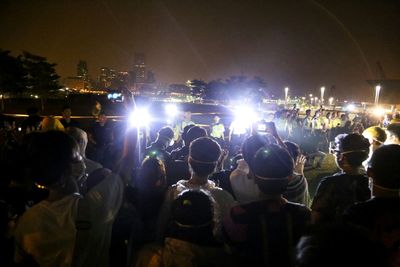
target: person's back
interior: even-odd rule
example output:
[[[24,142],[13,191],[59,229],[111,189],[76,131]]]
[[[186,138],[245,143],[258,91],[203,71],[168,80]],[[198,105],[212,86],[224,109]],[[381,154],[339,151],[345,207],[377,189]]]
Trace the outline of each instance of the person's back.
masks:
[[[346,224],[327,224],[316,228],[302,237],[297,246],[296,263],[296,267],[327,267],[350,266],[375,267],[383,267],[388,266],[386,256],[383,248],[371,240],[361,228]]]
[[[15,255],[15,262],[26,262],[26,255],[30,255],[40,266],[71,266],[73,259],[74,247],[76,231],[74,219],[76,215],[79,196],[72,195],[53,202],[45,201],[40,202],[28,210],[18,221],[17,227],[14,234],[17,245]]]
[[[242,264],[247,263],[251,266],[291,266],[293,249],[303,233],[304,233],[311,217],[310,212],[305,206],[299,204],[288,202],[279,202],[275,200],[264,200],[250,203],[234,207],[231,211],[230,222],[224,221],[225,230],[230,233],[230,241],[239,251],[239,260]],[[233,228],[227,225],[235,225]]]
[[[368,172],[372,180],[372,192],[373,198],[369,200],[352,206],[345,212],[344,217],[345,221],[362,227],[367,230],[372,239],[378,241],[384,245],[392,255],[392,257],[397,257],[397,260],[400,260],[400,253],[398,249],[400,242],[400,181],[398,177],[400,170],[400,146],[396,145],[387,145],[379,148],[375,151],[371,159]]]
[[[310,221],[311,217],[310,211],[306,206],[289,202],[281,196],[288,183],[288,179],[293,171],[293,162],[290,156],[285,149],[275,145],[269,145],[259,150],[255,156],[253,167],[255,178],[262,194],[262,199],[258,201],[238,206],[232,208],[230,214],[224,219],[224,233],[226,233],[229,242],[237,251],[239,265],[260,266],[292,266],[294,259],[294,249],[297,242],[305,231]]]
[[[190,172],[188,164],[189,146],[194,140],[198,138],[207,136],[207,133],[205,129],[198,126],[188,126],[184,129],[188,131],[181,136],[184,138],[184,146],[180,149],[172,151],[170,157],[170,161],[166,165],[167,176],[168,184],[171,185],[182,179],[187,180],[190,178]]]
[[[341,215],[347,208],[355,203],[367,200],[372,196],[368,186],[368,178],[363,172],[362,162],[367,159],[369,151],[369,141],[359,134],[350,134],[348,135],[341,135],[336,138],[337,146],[335,154],[338,167],[342,169],[343,173],[322,179],[318,186],[317,191],[314,197],[311,207],[313,214],[313,219],[314,223],[323,223],[336,221],[341,219]]]
[[[172,204],[172,221],[168,227],[167,236],[162,246],[149,246],[143,249],[139,255],[136,267],[149,266],[179,267],[202,266],[213,266],[217,267],[222,266],[230,266],[227,256],[224,252],[222,243],[217,242],[213,234],[214,224],[214,210],[215,208],[213,199],[205,191],[199,190],[186,190],[177,197]]]
[[[320,222],[329,222],[340,219],[343,212],[350,206],[357,202],[361,202],[369,199],[371,194],[368,185],[368,176],[361,174],[357,175],[341,174],[337,174],[337,175],[326,177],[321,180],[318,187],[316,195],[314,197],[313,202],[311,207],[314,212],[320,213],[321,218]]]
[[[213,197],[216,202],[216,228],[223,217],[227,214],[234,203],[233,197],[227,192],[216,186],[214,182],[210,181],[208,177],[215,172],[221,152],[221,149],[217,142],[207,137],[202,137],[193,141],[190,146],[189,159],[189,164],[191,167],[191,176],[189,180],[181,180],[179,181],[168,189],[161,212],[159,222],[159,238],[163,238],[165,233],[165,229],[170,219],[170,208],[174,199],[182,192],[189,189],[199,190],[203,190],[209,193]]]

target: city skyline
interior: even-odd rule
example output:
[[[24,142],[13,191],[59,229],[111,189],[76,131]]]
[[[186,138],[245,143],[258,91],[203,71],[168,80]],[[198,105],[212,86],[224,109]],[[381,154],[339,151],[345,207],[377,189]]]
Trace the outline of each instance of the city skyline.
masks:
[[[336,88],[336,94],[343,97],[350,90],[359,98],[366,97],[373,98],[373,94],[366,80],[376,80],[382,78],[376,62],[380,61],[386,78],[399,78],[400,62],[399,3],[393,0],[373,1],[280,1],[255,1],[251,3],[225,0],[212,2],[180,1],[82,1],[75,3],[68,1],[6,1],[0,4],[0,28],[3,33],[0,37],[0,47],[17,53],[24,50],[47,57],[49,61],[57,63],[57,72],[64,77],[76,74],[76,65],[79,60],[87,61],[90,75],[96,78],[102,65],[119,70],[131,70],[134,63],[134,54],[140,52],[146,55],[146,67],[154,71],[158,81],[168,83],[181,82],[196,78],[208,81],[233,75],[261,76],[272,88],[290,87],[293,93],[317,92],[321,86]]]

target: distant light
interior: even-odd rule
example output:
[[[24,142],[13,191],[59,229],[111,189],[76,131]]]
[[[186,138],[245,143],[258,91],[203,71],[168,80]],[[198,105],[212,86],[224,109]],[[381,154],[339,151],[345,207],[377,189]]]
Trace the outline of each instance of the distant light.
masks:
[[[258,120],[259,120],[257,113],[255,112],[253,108],[245,106],[241,106],[243,107],[238,107],[235,111],[235,119],[241,121],[249,123],[252,123]]]
[[[345,110],[351,112],[353,112],[356,108],[357,107],[353,104],[350,104],[346,106]]]
[[[374,115],[379,117],[383,116],[386,112],[383,108],[378,107],[374,109],[373,112]]]

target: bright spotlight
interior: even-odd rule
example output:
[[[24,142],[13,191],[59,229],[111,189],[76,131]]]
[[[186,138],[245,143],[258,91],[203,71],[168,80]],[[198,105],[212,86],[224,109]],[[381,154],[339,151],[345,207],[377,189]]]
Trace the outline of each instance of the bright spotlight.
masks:
[[[139,108],[135,110],[129,115],[128,121],[131,128],[132,127],[143,127],[148,126],[151,121],[151,117],[147,109]]]
[[[238,107],[235,111],[235,120],[242,121],[247,123],[250,124],[259,120],[259,118],[257,114],[252,108],[244,106],[245,107]]]
[[[380,117],[384,115],[385,114],[385,110],[382,108],[378,107],[373,110],[373,114],[378,117]]]
[[[253,123],[259,121],[259,116],[258,118],[257,114],[252,108],[248,107],[238,107],[234,112],[235,118],[232,124],[235,129],[239,132],[241,132],[245,133],[250,128]]]
[[[348,106],[344,109],[347,111],[352,112],[356,109],[356,106],[353,104],[351,104],[347,105]]]
[[[174,104],[168,104],[166,105],[165,106],[165,110],[166,114],[169,118],[173,118],[173,117],[177,116],[178,112],[178,107]]]

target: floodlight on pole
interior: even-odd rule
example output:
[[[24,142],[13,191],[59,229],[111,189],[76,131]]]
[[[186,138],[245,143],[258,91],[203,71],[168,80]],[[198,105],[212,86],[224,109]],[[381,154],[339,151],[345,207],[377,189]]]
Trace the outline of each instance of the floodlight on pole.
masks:
[[[379,99],[381,88],[380,84],[379,86],[378,84],[375,88],[375,104],[377,107],[379,103]]]
[[[321,93],[321,99],[320,97],[321,101],[321,104],[325,103],[324,102],[324,98],[325,88],[323,85],[320,89]]]
[[[335,98],[331,97],[329,99],[329,105],[332,106],[333,104],[334,99]]]
[[[289,87],[285,87],[284,91],[285,93],[285,101],[288,102],[288,99]]]

